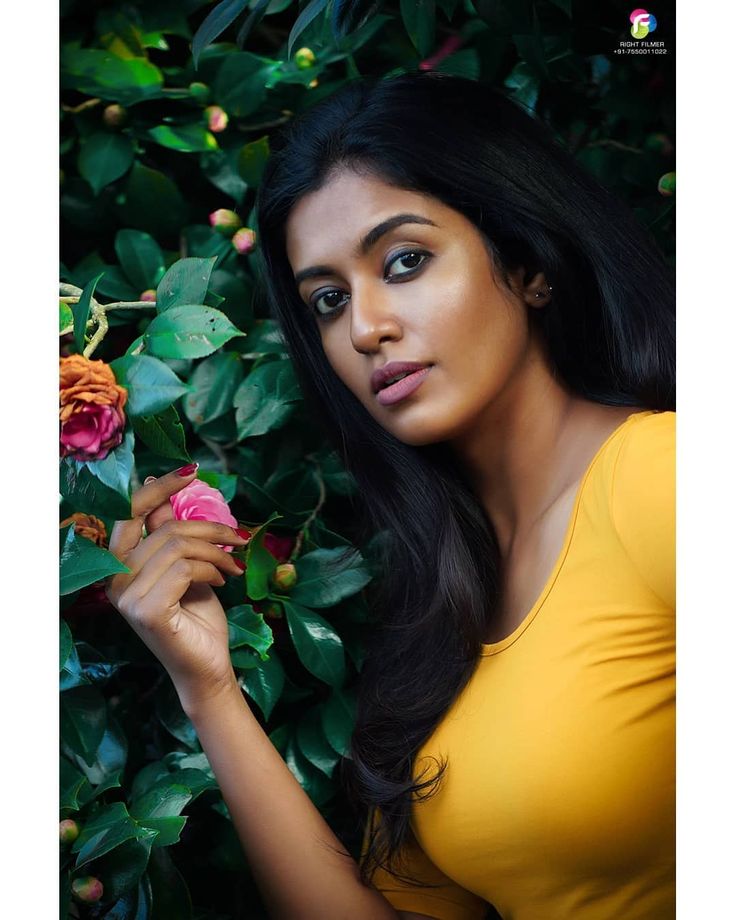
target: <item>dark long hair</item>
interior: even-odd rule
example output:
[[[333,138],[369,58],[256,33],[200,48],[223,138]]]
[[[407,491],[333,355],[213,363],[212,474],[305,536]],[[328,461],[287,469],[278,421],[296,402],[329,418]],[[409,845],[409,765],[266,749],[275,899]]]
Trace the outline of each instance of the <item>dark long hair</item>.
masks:
[[[602,404],[664,410],[675,408],[674,290],[670,272],[653,241],[626,207],[587,174],[542,124],[496,90],[470,80],[436,73],[413,73],[390,78],[354,80],[289,123],[274,140],[257,197],[257,216],[263,276],[271,309],[281,327],[305,395],[317,408],[330,436],[361,489],[369,529],[386,533],[381,581],[373,604],[377,621],[362,670],[357,715],[346,782],[351,797],[365,809],[379,808],[382,818],[361,866],[365,882],[377,863],[395,871],[394,857],[407,838],[412,802],[435,792],[446,764],[433,776],[412,777],[414,756],[470,678],[499,601],[500,556],[493,526],[444,445],[408,446],[384,430],[340,380],[325,359],[316,322],[300,301],[286,253],[284,224],[299,198],[320,188],[339,167],[374,175],[397,187],[433,196],[471,220],[483,235],[496,268],[507,284],[509,270],[523,265],[529,278],[539,270],[553,286],[553,298],[544,309],[529,311],[543,333],[556,374],[572,391]]]

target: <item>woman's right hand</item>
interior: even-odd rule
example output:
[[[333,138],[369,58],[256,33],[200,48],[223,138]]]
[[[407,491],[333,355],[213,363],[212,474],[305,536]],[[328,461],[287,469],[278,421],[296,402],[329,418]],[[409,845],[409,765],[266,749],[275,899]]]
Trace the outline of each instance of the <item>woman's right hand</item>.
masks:
[[[175,520],[169,498],[195,479],[196,466],[186,473],[176,470],[157,479],[150,479],[131,496],[133,519],[115,522],[108,548],[131,571],[108,577],[105,589],[110,600],[169,673],[185,710],[236,685],[229,652],[227,620],[223,608],[211,587],[225,584],[224,575],[242,575],[243,569],[236,559],[216,544],[242,546],[249,540],[227,525],[205,521]],[[149,536],[142,536],[144,523]]]

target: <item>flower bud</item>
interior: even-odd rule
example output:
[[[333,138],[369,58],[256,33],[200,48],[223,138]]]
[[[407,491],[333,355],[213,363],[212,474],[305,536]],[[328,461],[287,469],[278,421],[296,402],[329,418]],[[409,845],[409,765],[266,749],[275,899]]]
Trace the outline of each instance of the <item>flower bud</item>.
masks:
[[[272,576],[272,581],[275,587],[283,591],[288,591],[293,588],[297,581],[297,572],[294,563],[284,563],[277,566]]]
[[[86,903],[94,903],[98,901],[102,898],[104,889],[101,881],[97,878],[93,876],[85,876],[74,879],[71,886],[73,895],[80,901]]]
[[[197,101],[201,103],[205,103],[209,101],[210,95],[210,88],[204,83],[196,81],[189,84],[189,91],[192,97]]]
[[[302,69],[307,69],[314,65],[316,57],[313,51],[307,47],[302,47],[295,52],[294,58],[297,68]]]
[[[256,240],[256,234],[251,228],[243,227],[236,231],[231,240],[233,246],[239,254],[246,254],[252,250],[255,246]]]
[[[229,118],[224,109],[216,105],[206,107],[204,111],[209,130],[213,133],[222,133],[227,127]]]
[[[103,112],[103,121],[105,125],[112,128],[116,128],[122,126],[127,120],[127,111],[119,104],[116,103],[106,106]]]
[[[157,293],[155,289],[147,289],[141,293],[138,300],[145,302],[155,302],[157,297]]]
[[[669,197],[675,195],[675,178],[676,174],[674,171],[665,174],[660,177],[658,184],[658,191],[661,195]]]
[[[59,822],[59,833],[60,843],[64,845],[73,843],[79,835],[80,831],[79,825],[72,819],[67,818]]]
[[[270,603],[263,607],[262,610],[264,617],[279,619],[283,618],[283,612],[281,606],[276,603]]]
[[[229,237],[242,226],[242,222],[240,218],[234,211],[224,208],[220,208],[209,214],[209,221],[211,226],[220,233]]]
[[[315,88],[318,86],[319,82],[317,78],[315,78],[308,84],[308,88]]]

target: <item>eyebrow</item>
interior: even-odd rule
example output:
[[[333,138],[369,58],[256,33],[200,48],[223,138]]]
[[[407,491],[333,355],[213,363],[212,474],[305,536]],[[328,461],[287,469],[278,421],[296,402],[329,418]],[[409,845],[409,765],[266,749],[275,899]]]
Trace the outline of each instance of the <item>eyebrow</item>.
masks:
[[[386,219],[366,233],[352,253],[356,257],[365,256],[381,237],[397,227],[408,223],[438,226],[431,219],[413,213],[400,213]],[[302,270],[295,274],[294,279],[296,286],[300,285],[302,281],[312,277],[319,277],[336,273],[332,267],[325,265],[317,265]]]

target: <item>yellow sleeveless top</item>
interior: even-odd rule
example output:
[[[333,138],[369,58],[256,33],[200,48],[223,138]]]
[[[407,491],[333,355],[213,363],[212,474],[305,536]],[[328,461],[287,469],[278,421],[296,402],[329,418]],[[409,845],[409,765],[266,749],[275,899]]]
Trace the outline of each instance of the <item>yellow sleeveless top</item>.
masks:
[[[420,778],[423,757],[448,758],[446,773],[435,796],[412,806],[412,839],[401,854],[408,873],[440,888],[413,887],[378,869],[372,882],[398,910],[414,911],[439,920],[482,920],[492,904],[504,920],[666,920],[675,916],[675,412],[640,411],[628,417],[601,446],[580,483],[562,550],[539,598],[522,623],[504,640],[483,647],[473,676],[415,757],[414,777]],[[425,778],[436,771],[437,762],[427,760]]]

